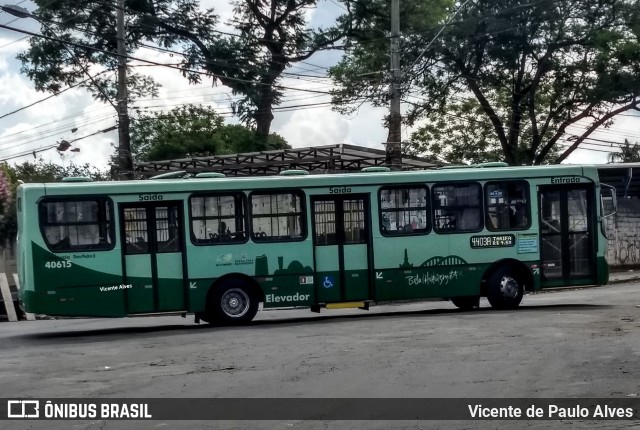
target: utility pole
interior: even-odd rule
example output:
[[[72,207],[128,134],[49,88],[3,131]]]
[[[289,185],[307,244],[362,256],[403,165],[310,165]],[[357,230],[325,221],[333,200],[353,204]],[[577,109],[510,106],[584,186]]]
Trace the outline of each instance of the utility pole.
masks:
[[[133,165],[130,146],[129,119],[127,103],[126,68],[125,22],[124,15],[124,0],[118,0],[116,9],[117,17],[117,38],[118,72],[117,104],[118,116],[118,133],[119,137],[118,154],[118,169],[117,180],[126,180],[133,179]]]
[[[386,161],[392,170],[402,170],[401,135],[401,110],[400,99],[401,95],[400,86],[401,86],[400,53],[400,7],[399,0],[391,0],[391,72],[392,76],[391,89],[390,114],[388,122],[389,126],[388,136],[386,146]]]

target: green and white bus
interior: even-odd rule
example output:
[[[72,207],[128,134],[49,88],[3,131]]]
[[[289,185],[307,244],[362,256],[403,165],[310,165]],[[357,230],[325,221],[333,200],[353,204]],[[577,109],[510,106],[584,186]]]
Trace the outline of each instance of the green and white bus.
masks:
[[[198,322],[244,323],[253,319],[261,303],[264,308],[305,307],[318,312],[323,308],[367,307],[382,302],[447,298],[462,309],[478,307],[480,297],[487,297],[492,307],[505,310],[517,307],[525,293],[551,287],[607,283],[605,216],[601,198],[610,191],[600,184],[595,166],[503,167],[495,163],[489,166],[394,173],[377,168],[352,174],[303,175],[301,171],[287,171],[278,176],[233,178],[211,173],[194,177],[122,182],[89,182],[76,177],[60,183],[23,184],[18,188],[18,261],[21,299],[26,312],[51,315],[116,317],[166,313],[194,313]]]

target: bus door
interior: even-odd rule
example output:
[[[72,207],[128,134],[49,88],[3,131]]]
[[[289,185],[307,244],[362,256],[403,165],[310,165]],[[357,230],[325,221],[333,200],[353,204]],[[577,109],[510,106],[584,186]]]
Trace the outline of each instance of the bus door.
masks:
[[[590,215],[593,210],[593,185],[585,184],[539,186],[539,214],[541,249],[542,286],[552,286],[572,284],[586,284],[595,282],[595,262],[594,223]]]
[[[313,196],[312,203],[316,295],[318,303],[324,303],[366,300],[370,298],[370,263],[371,253],[370,244],[369,195],[347,195],[335,196]]]
[[[179,311],[186,309],[184,274],[183,267],[183,249],[184,251],[182,202],[152,202],[146,203],[120,205],[120,218],[125,284],[130,287],[126,289],[128,313]]]

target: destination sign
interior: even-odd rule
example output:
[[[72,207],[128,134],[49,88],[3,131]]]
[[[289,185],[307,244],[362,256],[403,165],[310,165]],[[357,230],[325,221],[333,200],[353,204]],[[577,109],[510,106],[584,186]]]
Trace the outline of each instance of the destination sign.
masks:
[[[506,247],[511,247],[515,245],[515,235],[507,234],[509,235],[502,235],[480,236],[472,236],[470,239],[470,243],[472,248],[483,248]]]
[[[551,180],[551,184],[565,184],[580,183],[582,178],[578,177],[552,177]]]

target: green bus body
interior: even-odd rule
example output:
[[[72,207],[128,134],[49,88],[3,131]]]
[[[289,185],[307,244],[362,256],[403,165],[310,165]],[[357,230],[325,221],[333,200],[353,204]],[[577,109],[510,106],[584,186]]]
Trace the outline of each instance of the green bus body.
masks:
[[[229,290],[222,299],[231,308],[245,297],[263,303],[264,308],[307,306],[314,310],[342,303],[369,303],[401,300],[487,296],[514,277],[528,290],[570,285],[605,284],[608,279],[597,169],[588,165],[455,169],[430,171],[263,177],[170,179],[123,182],[70,182],[21,185],[18,190],[18,265],[21,301],[27,312],[50,315],[117,317],[138,314],[190,312],[209,320],[220,299],[217,290]],[[518,204],[525,215],[516,228],[504,220],[513,215]]]

